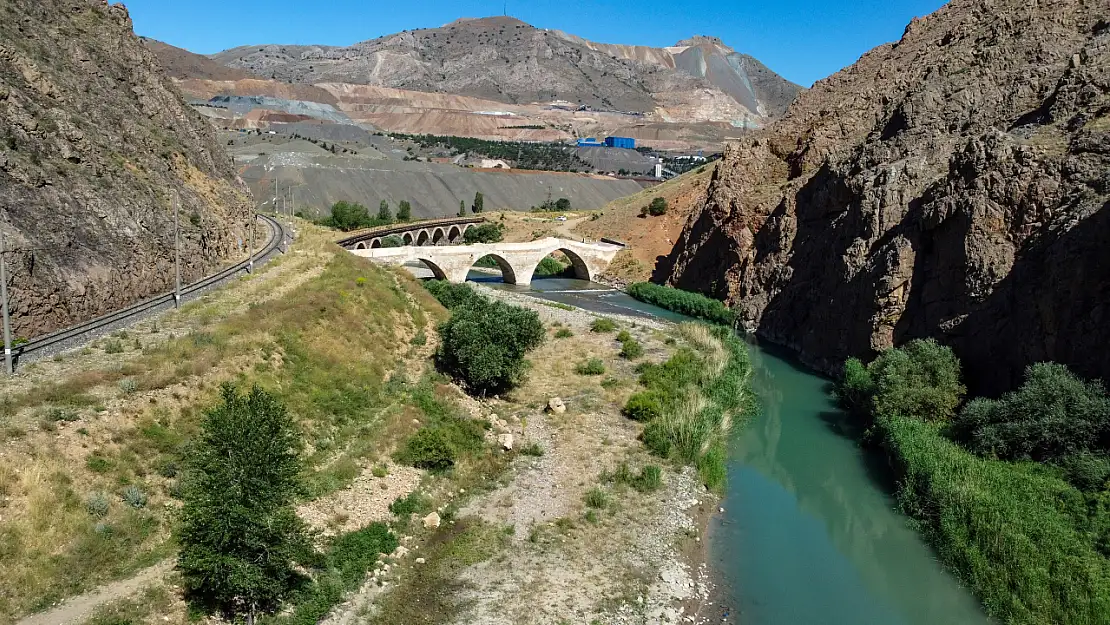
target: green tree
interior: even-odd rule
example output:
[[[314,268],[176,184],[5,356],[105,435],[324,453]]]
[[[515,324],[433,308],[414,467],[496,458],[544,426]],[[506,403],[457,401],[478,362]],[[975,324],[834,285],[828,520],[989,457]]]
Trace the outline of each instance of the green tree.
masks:
[[[885,351],[864,369],[860,361],[851,358],[845,365],[842,379],[837,388],[837,394],[843,405],[861,416],[883,417],[900,416],[926,421],[948,421],[953,417],[967,390],[961,381],[960,363],[950,348],[941,345],[932,339],[913,340],[901,347]]]
[[[312,560],[313,553],[304,524],[298,519],[293,506],[302,471],[299,432],[281,401],[257,387],[244,396],[233,386],[225,383],[221,390],[222,403],[205,413],[199,439],[191,453],[177,539],[180,546],[177,567],[182,576],[186,599],[193,607],[209,614],[219,614],[232,622],[240,615],[253,625],[256,615],[277,612],[283,601],[306,582],[300,566]]]
[[[466,216],[466,208],[464,200],[460,200],[459,205],[459,210],[457,216],[461,218]]]
[[[661,197],[655,197],[648,206],[647,209],[648,214],[652,216],[661,216],[667,213],[669,207],[665,198]]]
[[[468,229],[464,232],[463,237],[464,243],[468,244],[483,243],[494,243],[502,241],[503,237],[504,226],[500,223],[487,223],[481,225],[475,226]]]
[[[399,204],[397,215],[396,217],[398,222],[406,222],[410,221],[412,217],[411,212],[411,204],[406,200],[402,200]]]
[[[372,222],[367,208],[361,204],[344,201],[339,201],[332,206],[330,219],[326,220],[329,225],[343,231],[350,231],[362,228],[368,227]]]
[[[554,203],[555,210],[564,212],[571,210],[571,202],[566,198],[560,198]]]
[[[450,319],[439,327],[441,343],[436,355],[436,363],[439,370],[461,382],[472,394],[485,395],[505,392],[521,382],[528,368],[525,354],[541,344],[547,334],[536,312],[479,296],[452,311]]]
[[[479,214],[483,212],[484,208],[484,198],[481,192],[476,192],[474,200],[472,207],[472,212],[475,214]]]
[[[379,207],[378,220],[387,223],[392,223],[393,219],[389,204],[387,200],[381,200]]]

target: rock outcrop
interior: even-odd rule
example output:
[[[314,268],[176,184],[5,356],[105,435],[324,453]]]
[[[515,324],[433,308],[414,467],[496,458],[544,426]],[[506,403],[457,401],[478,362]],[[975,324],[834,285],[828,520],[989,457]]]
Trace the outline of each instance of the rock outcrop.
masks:
[[[102,0],[7,0],[0,7],[0,229],[5,234],[15,335],[27,338],[123,307],[145,297],[173,289],[174,199],[180,198],[183,271],[186,282],[203,276],[227,259],[245,253],[241,243],[252,210],[249,195],[208,123],[185,104],[153,55],[133,33],[130,17],[122,5],[109,6]]]
[[[993,394],[1013,386],[1028,363],[1049,360],[1065,363],[1084,376],[1110,378],[1110,130],[1110,4],[1092,0],[954,0],[934,14],[912,22],[899,42],[879,47],[799,97],[783,119],[744,143],[730,146],[701,207],[693,213],[671,255],[657,267],[656,278],[729,301],[749,329],[797,351],[808,364],[830,371],[851,354],[866,357],[915,337],[933,336],[953,346],[962,358],[972,388]]]

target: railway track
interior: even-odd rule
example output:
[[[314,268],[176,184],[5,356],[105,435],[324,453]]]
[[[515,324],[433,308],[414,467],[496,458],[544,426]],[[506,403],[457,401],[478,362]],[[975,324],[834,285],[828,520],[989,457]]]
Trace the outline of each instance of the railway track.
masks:
[[[31,340],[12,348],[13,361],[16,365],[31,362],[85,342],[89,339],[128,325],[147,314],[174,306],[174,293],[170,292],[137,303],[131,306]],[[181,286],[181,303],[200,296],[208,290],[234,277],[247,269],[252,259],[247,259],[191,284]],[[285,227],[279,221],[264,215],[256,215],[271,228],[271,237],[267,244],[253,255],[254,265],[260,265],[281,252],[286,233]]]

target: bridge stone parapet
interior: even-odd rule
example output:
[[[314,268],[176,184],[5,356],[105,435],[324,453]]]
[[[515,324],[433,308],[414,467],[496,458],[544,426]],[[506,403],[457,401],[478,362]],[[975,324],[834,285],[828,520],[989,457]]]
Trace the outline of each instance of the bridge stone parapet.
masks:
[[[379,262],[396,265],[419,261],[429,268],[437,279],[458,283],[464,282],[471,268],[483,257],[491,256],[502,270],[503,278],[506,283],[525,285],[529,284],[538,265],[546,257],[555,252],[562,252],[571,261],[577,279],[592,280],[605,270],[622,247],[618,245],[603,243],[588,243],[556,238],[545,239],[524,243],[502,243],[439,247],[408,246],[392,248],[352,249],[351,253]]]

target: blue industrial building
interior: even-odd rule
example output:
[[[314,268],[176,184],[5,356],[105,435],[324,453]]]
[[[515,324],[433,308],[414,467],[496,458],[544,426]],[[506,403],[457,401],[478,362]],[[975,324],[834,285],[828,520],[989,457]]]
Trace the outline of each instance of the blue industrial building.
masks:
[[[611,147],[629,149],[635,149],[635,141],[633,138],[621,137],[607,137],[605,140],[605,146]]]
[[[577,142],[577,147],[600,147],[604,145],[595,138],[580,138]]]

